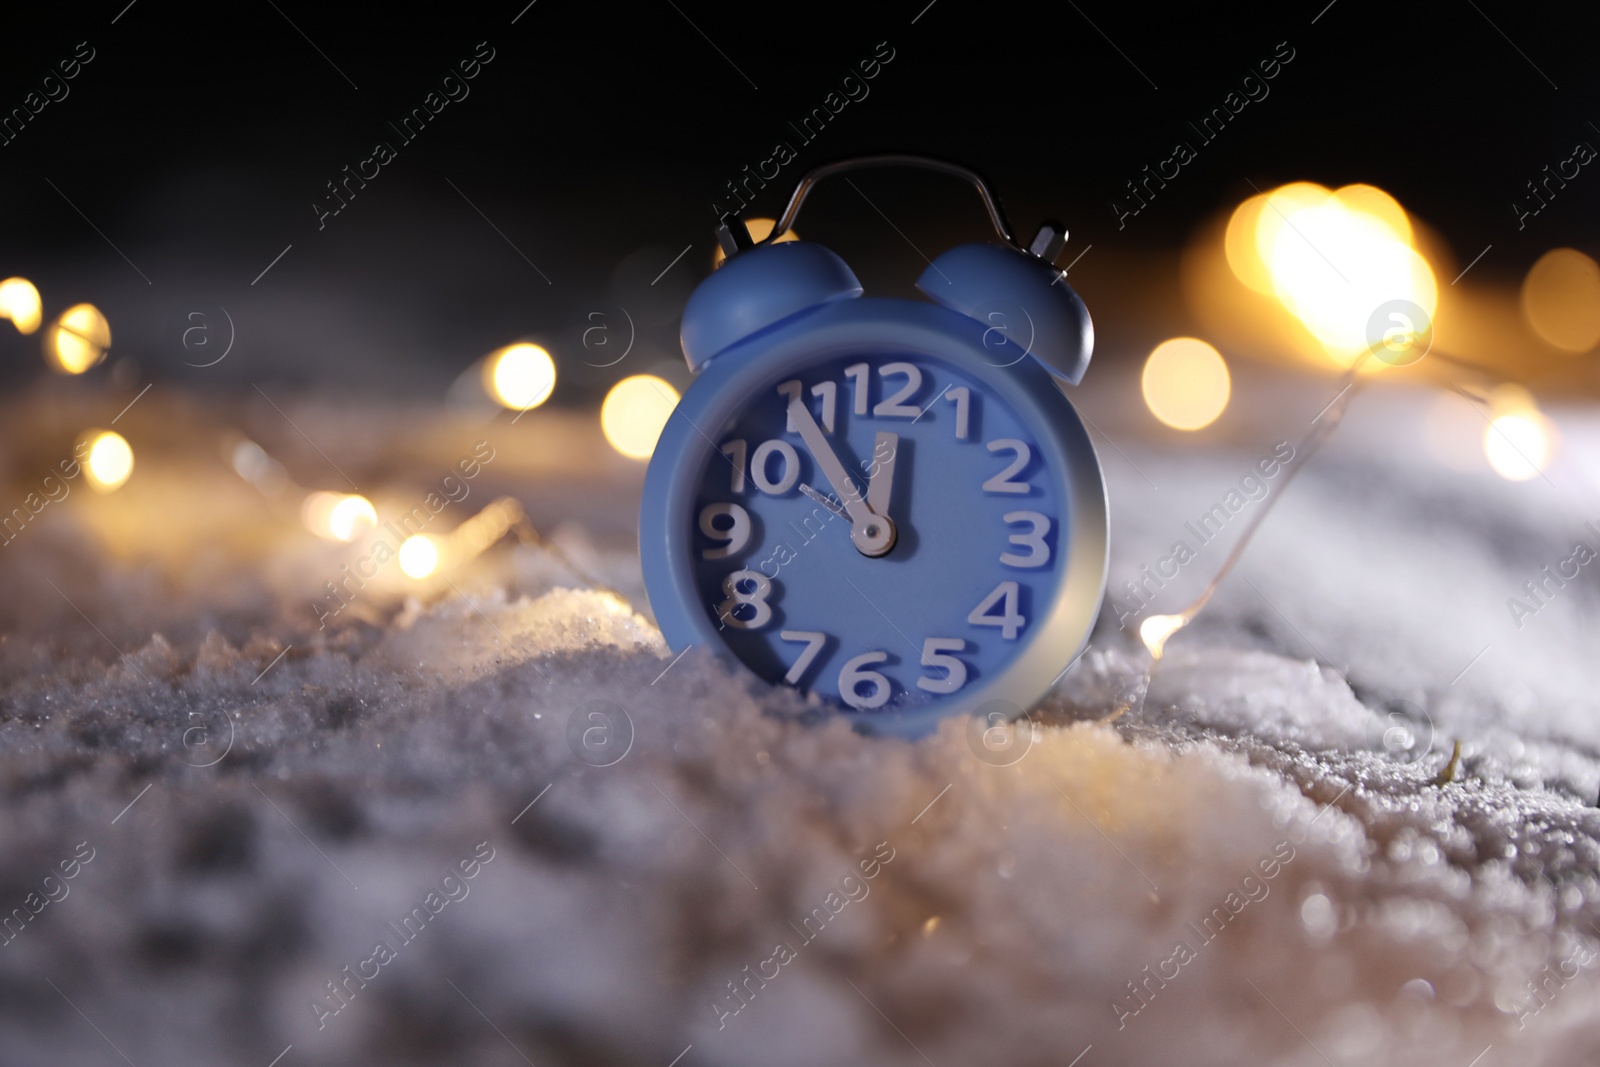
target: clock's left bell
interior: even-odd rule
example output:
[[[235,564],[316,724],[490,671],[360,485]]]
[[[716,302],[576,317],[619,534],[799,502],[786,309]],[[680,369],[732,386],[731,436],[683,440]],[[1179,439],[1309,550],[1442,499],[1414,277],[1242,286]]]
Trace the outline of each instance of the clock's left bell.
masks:
[[[741,341],[825,303],[861,296],[863,288],[849,266],[833,252],[820,245],[799,240],[744,248],[730,257],[694,290],[683,312],[680,335],[683,352],[691,370],[698,372],[707,362]],[[743,223],[733,218],[734,232],[743,232]]]

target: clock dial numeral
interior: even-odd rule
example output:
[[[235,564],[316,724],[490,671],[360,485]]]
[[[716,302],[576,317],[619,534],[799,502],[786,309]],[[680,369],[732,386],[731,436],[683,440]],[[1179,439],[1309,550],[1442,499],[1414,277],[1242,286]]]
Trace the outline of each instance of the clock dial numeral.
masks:
[[[821,425],[825,433],[833,433],[835,428],[838,388],[838,384],[833,381],[823,381],[811,387],[811,394],[822,401]]]
[[[868,384],[870,369],[867,363],[857,363],[844,368],[844,375],[852,380],[853,413],[858,416],[865,416],[868,412]]]
[[[937,694],[948,694],[959,690],[967,680],[967,665],[950,653],[964,651],[966,644],[965,640],[954,638],[927,638],[924,643],[921,659],[922,666],[936,668],[936,674],[918,678],[917,686],[926,691]]]
[[[757,630],[771,622],[773,612],[768,600],[772,590],[772,582],[758,570],[742,569],[731,573],[723,580],[722,588],[727,598],[717,606],[717,614],[724,624],[738,630]]]
[[[726,649],[771,682],[811,693],[857,722],[870,718],[891,730],[933,715],[1006,675],[1031,640],[1053,633],[1050,612],[1070,556],[1066,510],[1074,498],[1053,468],[1058,449],[1049,426],[1016,409],[971,368],[937,356],[856,350],[791,363],[782,373],[764,378],[710,437],[720,458],[699,451],[701,470],[684,523],[689,545],[680,558],[692,567],[701,624],[712,618]],[[796,572],[774,573],[763,557],[786,569],[798,552],[806,554],[808,571],[863,568],[862,577],[929,583],[944,593],[908,602],[892,623],[842,604],[827,580],[793,580]],[[866,553],[845,552],[857,528],[896,520],[911,534],[921,516],[929,552],[901,552],[885,565]],[[917,495],[915,473],[957,471],[955,494],[979,492],[963,513]],[[958,560],[962,523],[972,525],[981,546],[972,578],[961,579],[948,569]],[[995,323],[988,340],[1009,350],[1004,323]],[[820,532],[820,547],[800,548]]]
[[[972,625],[999,628],[1005,640],[1014,640],[1027,621],[1019,612],[1020,594],[1019,583],[1015,581],[1002,581],[967,615],[967,622]],[[1000,609],[1000,614],[989,614],[998,605]]]
[[[969,388],[963,386],[947,389],[945,393],[946,398],[956,404],[955,415],[955,435],[958,440],[967,440],[969,435],[971,397]]]
[[[730,486],[732,492],[737,493],[743,492],[745,486],[746,474],[747,442],[743,439],[734,439],[725,443],[720,450],[728,459],[732,468]]]
[[[999,556],[999,562],[1008,566],[1023,568],[1045,567],[1051,560],[1051,550],[1046,540],[1051,528],[1051,519],[1036,511],[1014,511],[1004,514],[1003,521],[1008,524],[1027,523],[1030,527],[1027,532],[1010,534],[1009,539],[1011,544],[1030,549],[1026,556],[1007,551]]]
[[[872,664],[882,663],[888,659],[888,653],[883,651],[870,651],[852,658],[843,665],[838,676],[838,682],[841,698],[848,705],[859,710],[876,709],[886,704],[892,694],[892,684],[886,676],[867,667]],[[863,696],[859,689],[863,684],[871,687],[871,693]]]
[[[780,632],[780,639],[789,642],[803,642],[806,646],[784,676],[784,681],[791,686],[797,686],[826,643],[827,638],[825,633],[817,631],[784,630]]]
[[[992,454],[1007,450],[1014,454],[1013,460],[998,474],[985,481],[982,485],[982,489],[987,492],[1014,494],[1027,494],[1032,487],[1026,483],[1010,480],[1015,476],[1021,473],[1028,465],[1031,459],[1031,450],[1028,444],[1022,440],[1009,438],[987,442],[987,448]]]
[[[877,368],[880,378],[886,379],[892,377],[905,379],[902,385],[870,409],[873,416],[915,418],[921,414],[921,409],[909,402],[922,387],[923,377],[921,368],[911,362],[889,362]],[[872,370],[870,365],[864,362],[847,366],[843,373],[850,381],[853,401],[852,410],[856,416],[866,416],[869,409],[869,383]],[[824,415],[831,409],[825,406]],[[785,393],[786,397],[798,394]]]
[[[712,503],[702,508],[698,521],[699,530],[708,539],[722,544],[701,551],[702,558],[707,560],[725,558],[738,554],[748,545],[752,529],[749,513],[738,503]],[[728,524],[720,529],[717,523],[718,519],[728,519]]]
[[[798,481],[800,474],[800,461],[795,448],[787,442],[780,439],[773,439],[762,443],[755,449],[750,468],[750,478],[761,491],[771,495],[781,495],[790,491]],[[782,461],[781,473],[775,481],[769,477],[770,458],[775,455],[780,456]]]
[[[832,434],[835,428],[838,385],[835,381],[825,381],[811,387],[811,395],[822,400],[821,425],[825,433]],[[785,408],[793,400],[802,398],[802,383],[797,378],[779,384],[775,389],[784,398]],[[788,417],[786,423],[786,432],[795,433],[799,430],[792,417]]]
[[[794,400],[801,398],[803,385],[799,379],[792,379],[781,383],[776,388],[776,392],[783,397],[786,410],[789,404]],[[788,417],[786,424],[786,432],[797,432],[797,428],[792,417]]]
[[[922,371],[912,362],[892,362],[883,365],[878,369],[882,378],[905,376],[906,382],[900,389],[877,404],[873,409],[873,415],[881,417],[897,417],[916,418],[921,412],[915,404],[905,403],[922,387]]]

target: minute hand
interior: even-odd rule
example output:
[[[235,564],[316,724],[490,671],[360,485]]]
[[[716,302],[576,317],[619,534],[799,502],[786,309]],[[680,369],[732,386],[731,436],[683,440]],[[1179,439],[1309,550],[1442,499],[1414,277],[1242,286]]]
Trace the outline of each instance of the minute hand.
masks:
[[[873,517],[873,512],[853,483],[846,469],[829,444],[821,429],[801,399],[797,397],[790,400],[788,414],[806,446],[834,491],[840,498],[852,523],[862,525]]]
[[[789,402],[788,413],[808,450],[842,503],[852,523],[851,540],[864,555],[875,557],[884,555],[893,547],[895,540],[894,524],[888,518],[877,515],[859,491],[802,399],[795,397]]]

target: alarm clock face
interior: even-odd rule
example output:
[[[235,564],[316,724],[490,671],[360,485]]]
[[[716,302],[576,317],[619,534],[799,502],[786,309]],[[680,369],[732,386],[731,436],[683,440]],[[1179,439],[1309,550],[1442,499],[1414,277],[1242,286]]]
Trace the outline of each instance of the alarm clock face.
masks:
[[[1071,553],[1070,486],[1049,428],[1008,401],[994,380],[1011,372],[928,352],[834,348],[810,361],[792,360],[764,379],[749,379],[719,427],[696,427],[715,447],[704,449],[684,534],[703,616],[727,649],[762,678],[815,693],[862,721],[965,703],[1005,673],[1055,613]],[[1053,650],[1063,668],[1076,645]],[[1055,389],[1042,373],[1029,383]]]

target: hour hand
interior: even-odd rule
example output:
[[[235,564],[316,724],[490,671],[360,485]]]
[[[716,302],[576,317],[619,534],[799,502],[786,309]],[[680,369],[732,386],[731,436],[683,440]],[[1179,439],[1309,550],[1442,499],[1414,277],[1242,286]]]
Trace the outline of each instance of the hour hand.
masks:
[[[894,546],[895,532],[893,522],[877,515],[858,490],[803,400],[797,396],[790,400],[788,412],[805,445],[843,505],[852,523],[851,541],[862,554],[873,557],[884,555]]]
[[[884,518],[888,517],[898,449],[898,434],[890,432],[879,432],[876,438],[873,459],[873,467],[866,493],[866,502],[874,514]]]

